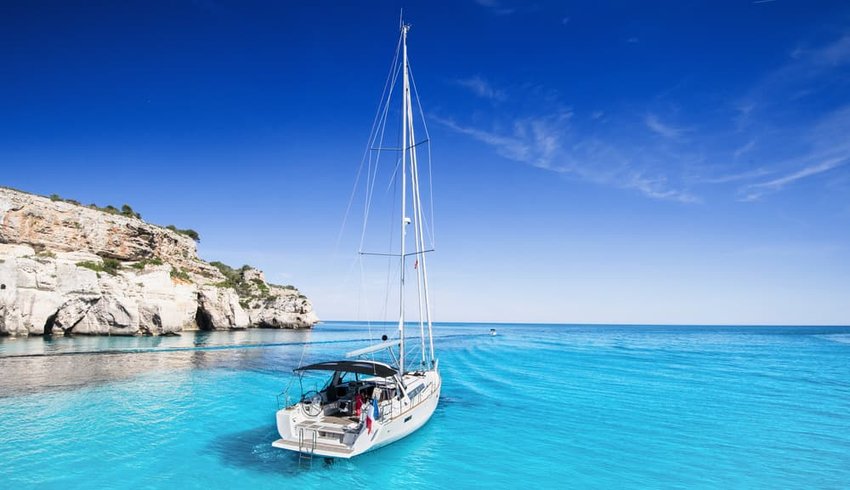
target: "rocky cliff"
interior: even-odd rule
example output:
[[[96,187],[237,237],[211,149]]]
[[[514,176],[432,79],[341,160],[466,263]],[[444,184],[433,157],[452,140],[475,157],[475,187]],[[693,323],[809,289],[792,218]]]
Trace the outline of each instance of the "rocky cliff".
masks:
[[[233,269],[221,263],[207,263],[197,256],[196,243],[191,237],[177,231],[146,223],[132,213],[125,215],[94,207],[30,194],[0,187],[0,335],[90,334],[95,335],[159,335],[194,329],[221,330],[255,327],[274,328],[309,328],[318,321],[309,300],[292,286],[279,286],[267,283],[261,271],[248,267]]]

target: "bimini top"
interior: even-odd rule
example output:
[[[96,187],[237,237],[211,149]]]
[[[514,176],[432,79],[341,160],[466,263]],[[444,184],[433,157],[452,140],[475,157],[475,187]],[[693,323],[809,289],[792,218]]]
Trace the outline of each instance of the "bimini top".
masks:
[[[381,377],[390,377],[397,374],[397,369],[383,363],[359,360],[351,361],[335,361],[318,363],[297,368],[293,371],[334,371],[373,375]]]

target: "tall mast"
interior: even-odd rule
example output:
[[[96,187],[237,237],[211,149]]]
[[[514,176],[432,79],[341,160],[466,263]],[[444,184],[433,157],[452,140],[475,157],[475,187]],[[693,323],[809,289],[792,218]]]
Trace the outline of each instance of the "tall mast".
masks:
[[[399,301],[400,305],[399,320],[399,334],[400,338],[399,359],[399,371],[403,376],[405,368],[405,352],[404,331],[405,317],[404,290],[405,268],[405,243],[406,229],[409,219],[406,215],[406,164],[408,144],[407,129],[410,108],[408,103],[409,89],[408,64],[406,39],[409,26],[402,22],[401,26],[403,50],[403,64],[402,68],[403,78],[403,92],[402,97],[403,101],[402,122],[402,155],[401,168],[402,172],[401,229],[400,258],[400,286]]]
[[[404,119],[407,126],[407,133],[404,140],[405,146],[405,152],[409,150],[409,157],[411,188],[412,220],[414,227],[414,253],[417,259],[417,292],[419,311],[419,320],[421,359],[420,367],[424,367],[429,356],[432,368],[435,364],[429,292],[425,255],[424,220],[422,206],[418,162],[416,147],[415,130],[411,88],[409,81],[409,62],[407,57],[406,40],[407,26],[404,32],[404,74],[405,88],[403,96],[404,100]],[[425,329],[427,323],[430,352],[426,350]],[[410,217],[405,222],[410,223]]]

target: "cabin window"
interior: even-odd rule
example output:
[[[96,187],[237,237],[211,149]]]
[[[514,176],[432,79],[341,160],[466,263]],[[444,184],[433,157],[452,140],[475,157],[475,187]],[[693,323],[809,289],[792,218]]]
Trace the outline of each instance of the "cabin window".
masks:
[[[410,391],[409,396],[410,400],[414,398],[420,393],[424,390],[425,386],[424,385],[420,385]]]

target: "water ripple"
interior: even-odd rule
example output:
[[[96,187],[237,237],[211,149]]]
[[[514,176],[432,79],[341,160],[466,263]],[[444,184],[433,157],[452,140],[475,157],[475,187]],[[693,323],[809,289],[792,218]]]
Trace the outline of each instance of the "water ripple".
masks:
[[[280,331],[188,334],[172,339],[75,338],[0,342],[0,427],[0,455],[0,481],[10,488],[93,487],[201,488],[358,487],[514,488],[522,484],[543,488],[845,488],[850,478],[850,363],[846,363],[850,329],[846,328],[496,325],[499,336],[486,336],[491,325],[441,325],[437,341],[444,379],[443,398],[431,422],[409,438],[351,461],[314,461],[312,468],[299,467],[298,459],[269,445],[276,437],[274,423],[275,397],[302,356],[308,361],[337,356],[366,339],[364,324],[325,324],[311,332]]]

